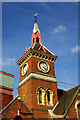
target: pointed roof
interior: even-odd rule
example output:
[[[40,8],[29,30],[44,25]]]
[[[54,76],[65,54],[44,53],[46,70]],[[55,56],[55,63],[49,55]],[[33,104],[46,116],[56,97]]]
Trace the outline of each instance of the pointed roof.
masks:
[[[33,32],[35,33],[39,31],[40,33],[37,23],[34,23]]]
[[[80,89],[80,85],[77,86],[67,91],[64,91],[62,96],[60,98],[58,102],[58,104],[54,110],[52,110],[53,114],[57,116],[58,114],[58,116],[61,115],[66,115],[70,107],[78,93]]]
[[[29,48],[35,50],[46,53],[47,54],[52,55],[58,57],[54,54],[44,46],[41,44],[35,43]]]
[[[29,59],[29,57],[34,56],[36,55],[34,54],[38,54],[35,56],[39,55],[41,55],[37,57],[41,58],[39,57],[42,56],[43,58],[44,59],[52,61],[55,61],[56,60],[58,56],[54,54],[44,46],[41,44],[35,43],[28,49],[26,50],[28,51],[25,50],[24,54],[17,62],[18,65],[21,66],[23,62],[27,59]]]

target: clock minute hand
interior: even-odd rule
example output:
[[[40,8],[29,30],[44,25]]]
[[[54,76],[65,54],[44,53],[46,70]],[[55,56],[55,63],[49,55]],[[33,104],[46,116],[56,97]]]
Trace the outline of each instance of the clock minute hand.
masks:
[[[47,70],[44,66],[42,67],[46,70]]]

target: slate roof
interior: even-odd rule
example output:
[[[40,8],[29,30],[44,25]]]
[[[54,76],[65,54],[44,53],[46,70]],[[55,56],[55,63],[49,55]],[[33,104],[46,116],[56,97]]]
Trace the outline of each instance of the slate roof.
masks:
[[[57,115],[62,115],[66,112],[67,112],[69,108],[76,96],[80,89],[80,85],[78,86],[77,86],[67,91],[63,92],[63,93],[59,100],[59,104],[57,106],[54,110],[53,113]]]

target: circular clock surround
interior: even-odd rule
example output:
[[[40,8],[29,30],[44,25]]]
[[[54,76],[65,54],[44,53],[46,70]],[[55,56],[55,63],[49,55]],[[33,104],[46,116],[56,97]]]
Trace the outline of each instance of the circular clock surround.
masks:
[[[39,61],[38,64],[38,69],[43,72],[45,73],[49,72],[50,68],[47,62],[43,61]]]
[[[28,68],[28,63],[25,63],[22,68],[22,73],[23,77],[27,72]]]

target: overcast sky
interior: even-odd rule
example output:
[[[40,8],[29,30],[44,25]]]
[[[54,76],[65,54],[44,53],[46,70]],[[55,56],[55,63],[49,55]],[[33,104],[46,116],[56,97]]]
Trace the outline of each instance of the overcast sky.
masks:
[[[64,82],[70,84],[78,85],[78,51],[80,51],[80,46],[78,46],[78,3],[74,2],[70,3],[62,2],[61,3],[57,2],[32,2],[20,2],[12,2],[10,3],[6,2],[8,3],[3,3],[2,10],[2,51],[3,65],[2,70],[9,73],[13,74],[15,76],[14,81],[14,96],[18,95],[17,94],[17,90],[19,78],[19,68],[17,64],[16,63],[18,60],[24,53],[26,46],[28,49],[31,45],[31,37],[33,28],[34,20],[34,14],[38,12],[37,21],[42,37],[41,35],[41,43],[45,46],[52,52],[58,56],[57,60],[55,62],[55,68],[56,80],[60,82]],[[60,88],[64,88],[63,86],[59,85],[58,87]],[[1,66],[1,62],[0,63]]]

